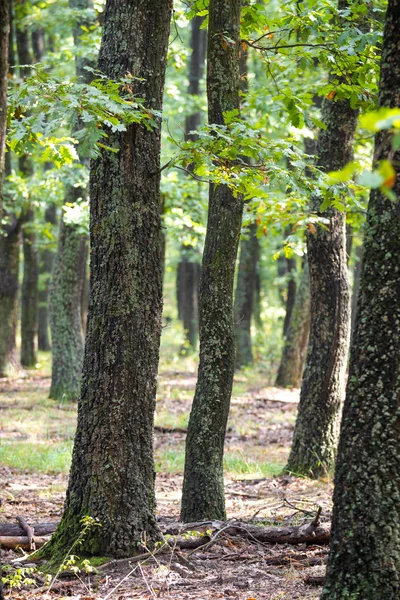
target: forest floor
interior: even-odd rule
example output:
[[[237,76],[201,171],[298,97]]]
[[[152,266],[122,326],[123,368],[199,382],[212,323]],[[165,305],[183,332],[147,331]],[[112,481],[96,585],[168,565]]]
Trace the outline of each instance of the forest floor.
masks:
[[[132,565],[125,561],[103,569],[100,575],[87,575],[81,572],[66,579],[58,578],[49,594],[37,571],[14,574],[13,583],[21,576],[20,587],[6,588],[6,597],[18,598],[69,597],[88,599],[168,598],[184,600],[226,598],[249,600],[286,600],[318,598],[322,589],[306,583],[308,576],[323,576],[328,547],[260,543],[252,538],[220,536],[212,546],[165,555]],[[319,505],[324,519],[330,519],[332,485],[331,478],[315,481],[281,474],[290,446],[298,400],[298,390],[287,390],[266,386],[262,372],[244,371],[236,375],[226,442],[225,483],[228,519],[253,520],[265,525],[297,525],[313,518]],[[0,522],[14,522],[18,515],[33,523],[57,521],[61,516],[69,468],[76,415],[76,404],[57,403],[48,399],[49,384],[48,360],[45,356],[43,364],[22,379],[0,379],[0,497],[3,502],[0,512]],[[194,367],[189,361],[176,365],[168,364],[161,368],[157,401],[155,443],[158,513],[161,524],[178,521],[183,468],[185,431],[196,380]],[[3,564],[10,564],[18,555],[14,550],[3,550]],[[36,581],[33,585],[23,581],[28,576]],[[189,569],[186,559],[191,551]]]

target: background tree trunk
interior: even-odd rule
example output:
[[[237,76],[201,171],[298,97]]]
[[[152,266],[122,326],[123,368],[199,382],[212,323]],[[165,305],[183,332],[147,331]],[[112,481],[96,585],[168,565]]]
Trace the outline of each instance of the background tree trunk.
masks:
[[[36,235],[34,227],[35,213],[33,206],[29,205],[24,208],[22,218],[23,223],[22,228],[23,252],[24,259],[21,302],[21,364],[26,367],[34,367],[37,361],[38,302],[38,255],[36,245]],[[24,79],[30,75],[30,69],[26,65],[32,64],[32,56],[30,50],[30,37],[26,27],[16,27],[16,37],[20,76]],[[33,165],[31,157],[23,154],[19,159],[19,169],[23,176],[27,178],[31,177],[33,173]]]
[[[87,251],[86,239],[74,224],[66,224],[61,214],[58,246],[52,281],[51,294],[52,373],[52,378],[49,398],[71,400],[78,398],[84,349],[84,339],[82,325],[82,297],[85,280],[86,255]],[[84,11],[92,6],[92,0],[69,0],[69,6],[76,11],[82,11],[82,17],[76,20],[73,31],[75,49],[79,49],[82,26],[88,26],[87,16]],[[89,83],[93,75],[85,67],[92,66],[85,56],[81,56],[78,51],[75,61],[76,74],[80,81]],[[70,187],[66,190],[65,203],[74,203],[87,192],[81,188]],[[82,129],[83,124],[79,122],[75,125],[77,130]],[[81,156],[81,163],[88,165],[88,161]]]
[[[310,290],[308,262],[306,258],[299,287],[296,296],[285,341],[280,364],[276,381],[276,386],[289,387],[300,387],[306,355],[309,334],[310,322]]]
[[[234,371],[235,349],[233,315],[233,294],[234,274],[242,217],[243,204],[241,197],[235,197],[229,187],[210,185],[209,210],[200,284],[199,308],[200,360],[196,389],[188,427],[181,513],[182,520],[187,522],[204,519],[225,518],[225,510],[223,476],[223,449]],[[211,0],[209,6],[209,18],[207,64],[207,87],[210,124],[224,124],[223,111],[239,109],[239,69],[238,61],[241,0]]]
[[[329,220],[328,230],[318,226],[315,234],[307,232],[307,244],[310,279],[311,315],[309,345],[303,377],[299,407],[291,450],[286,469],[292,472],[316,477],[332,469],[335,461],[344,390],[344,385],[349,339],[350,300],[347,267],[345,228],[345,213],[332,208],[320,213],[320,197],[311,197],[311,210]],[[317,166],[326,171],[340,170],[352,159],[354,136],[357,124],[358,110],[352,109],[348,100],[330,101],[325,98],[322,109],[322,119],[327,129],[320,129],[317,145]],[[345,8],[348,3],[344,0],[339,0],[339,9]]]
[[[4,175],[4,170],[5,166],[4,161],[6,133],[7,109],[7,87],[9,67],[8,58],[9,33],[11,20],[10,15],[11,6],[9,0],[4,0],[0,6],[0,30],[1,34],[0,39],[0,220],[2,216],[3,196],[2,190]]]
[[[251,320],[253,312],[253,300],[255,292],[257,269],[259,258],[259,241],[256,235],[257,229],[257,225],[254,223],[250,225],[248,232],[248,237],[241,240],[240,249],[240,259],[237,280],[234,309],[235,332],[236,342],[236,357],[235,364],[236,368],[251,364],[253,360],[251,332]]]
[[[198,293],[200,269],[198,250],[190,246],[182,245],[181,250],[181,256],[177,271],[177,289],[178,313],[183,325],[186,342],[192,350],[196,347],[198,335]],[[192,52],[190,58],[188,96],[198,96],[200,92],[200,83],[203,76],[206,44],[206,31],[200,28],[204,17],[195,16],[191,22],[191,48]],[[201,120],[201,113],[199,110],[188,116],[185,121],[185,138],[195,140],[198,136],[190,133],[199,127]]]
[[[162,235],[160,215],[160,157],[161,123],[158,119],[158,126],[150,130],[140,124],[130,124],[125,132],[108,132],[107,144],[116,149],[117,153],[104,150],[91,166],[91,246],[90,295],[83,375],[72,464],[64,512],[61,523],[47,551],[58,559],[83,528],[79,519],[88,514],[99,519],[103,527],[94,527],[86,534],[82,549],[89,553],[120,557],[132,555],[138,549],[144,531],[148,541],[159,536],[155,513],[154,472],[152,440],[162,312]],[[148,110],[161,111],[172,1],[162,0],[132,0],[128,3],[117,0],[107,0],[98,69],[109,78],[118,79],[130,72],[137,79],[131,80],[135,95],[144,98]]]
[[[374,163],[384,159],[391,161],[398,174],[393,189],[398,201],[390,201],[379,189],[371,190],[365,234],[364,255],[357,315],[352,345],[349,375],[340,438],[335,483],[331,546],[325,587],[321,599],[340,600],[350,598],[397,600],[400,596],[399,566],[400,562],[400,465],[399,442],[400,381],[400,152],[392,152],[392,132],[384,131],[376,135]],[[400,0],[389,0],[384,34],[379,101],[381,107],[400,108]]]
[[[44,351],[50,351],[51,345],[49,331],[49,313],[50,285],[53,271],[55,254],[52,250],[45,249],[40,252],[39,261],[39,301],[38,324],[38,349]],[[56,207],[53,203],[45,212],[45,220],[52,225],[56,225],[57,219],[57,214]]]

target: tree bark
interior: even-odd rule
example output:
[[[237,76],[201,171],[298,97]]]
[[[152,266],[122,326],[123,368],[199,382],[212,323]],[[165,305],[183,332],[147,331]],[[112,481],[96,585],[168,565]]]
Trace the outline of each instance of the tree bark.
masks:
[[[53,250],[45,249],[40,252],[39,261],[39,301],[38,324],[38,348],[42,351],[47,351],[51,350],[51,346],[49,326],[50,326],[49,320],[49,308],[50,286],[53,271],[55,255]],[[57,221],[57,216],[56,207],[53,203],[45,212],[45,221],[54,226]]]
[[[85,280],[86,252],[87,252],[85,236],[80,233],[74,224],[65,224],[61,215],[58,247],[55,262],[51,290],[51,324],[52,346],[52,378],[50,392],[50,398],[58,400],[77,400],[79,393],[84,347],[84,338],[82,326],[82,297]],[[87,17],[84,11],[92,6],[91,0],[69,0],[70,7],[76,11],[82,11],[82,17],[76,20],[73,31],[75,49],[79,49],[82,26],[88,26]],[[84,67],[92,66],[84,55],[78,52],[75,61],[76,74],[80,81],[89,83],[93,74]],[[69,187],[66,191],[65,203],[74,204],[82,195],[86,195],[87,191],[80,188]],[[73,126],[73,131],[82,129],[83,124],[79,122]],[[88,164],[87,160],[80,156],[82,164]]]
[[[240,234],[243,206],[242,198],[234,196],[230,189],[223,185],[210,185],[208,221],[199,291],[199,317],[200,361],[196,389],[188,427],[181,513],[182,521],[225,517],[223,474],[223,448],[234,372],[235,350],[233,315],[233,289],[235,265]],[[239,74],[238,61],[241,0],[211,0],[209,6],[207,86],[210,124],[224,124],[223,112],[239,108]]]
[[[308,261],[306,259],[299,287],[296,296],[285,341],[280,364],[276,381],[276,386],[289,387],[300,387],[306,355],[310,325],[310,291]]]
[[[252,363],[253,359],[251,332],[251,320],[253,312],[253,301],[256,285],[257,268],[259,259],[259,241],[256,235],[257,229],[257,225],[254,223],[249,226],[248,237],[242,239],[240,245],[240,258],[237,279],[234,309],[235,330],[236,344],[236,358],[235,365],[237,369]]]
[[[296,262],[295,258],[286,258],[287,268],[287,274],[288,280],[287,284],[286,299],[285,307],[286,309],[283,327],[283,336],[286,337],[288,333],[289,326],[292,313],[295,301],[297,285],[296,284]]]
[[[335,461],[344,390],[344,384],[349,338],[350,303],[345,236],[345,213],[332,208],[320,213],[320,197],[311,197],[311,210],[328,219],[329,223],[327,230],[319,226],[314,234],[307,232],[307,244],[310,279],[311,315],[309,345],[303,377],[298,414],[296,422],[292,446],[286,469],[291,472],[317,477],[332,469]],[[330,101],[325,98],[322,109],[322,118],[326,128],[320,130],[317,145],[317,166],[326,171],[340,170],[351,160],[353,152],[353,141],[357,124],[358,110],[352,109],[348,100]],[[339,8],[344,9],[348,3],[344,0],[339,0]]]
[[[398,200],[392,202],[379,189],[371,190],[365,233],[364,254],[357,316],[352,344],[349,375],[342,423],[335,481],[332,539],[325,586],[321,598],[335,600],[351,598],[395,600],[400,597],[400,501],[399,497],[400,477],[399,436],[400,386],[400,151],[392,151],[392,132],[384,131],[376,134],[374,162],[390,159],[398,175],[393,190]],[[384,31],[379,100],[379,107],[400,107],[400,0],[389,0]]]
[[[9,0],[4,0],[0,6],[0,220],[2,216],[3,204],[3,194],[2,189],[3,185],[5,164],[4,160],[5,152],[6,129],[7,115],[7,87],[9,67],[8,58],[8,52],[10,25],[11,20],[10,13],[11,8]]]
[[[24,261],[21,300],[21,362],[24,367],[34,367],[37,361],[38,302],[38,256],[36,244],[36,235],[34,227],[35,213],[33,206],[29,205],[24,208],[22,219],[22,230],[23,252]],[[16,41],[20,75],[23,79],[31,75],[29,65],[33,62],[30,50],[30,38],[26,27],[16,27]],[[33,164],[30,156],[26,154],[19,158],[19,169],[23,176],[27,178],[31,177],[33,173]]]
[[[192,350],[197,346],[198,332],[198,293],[200,269],[198,250],[190,246],[182,245],[180,261],[177,270],[177,290],[178,312],[179,317],[182,321],[186,343]],[[189,83],[187,92],[189,96],[198,96],[201,90],[200,83],[203,76],[206,44],[206,31],[200,28],[204,18],[197,16],[192,19],[191,26],[191,55],[189,69]],[[198,109],[196,112],[188,116],[185,121],[185,138],[194,140],[198,137],[192,133],[200,126],[201,114]]]
[[[37,361],[38,307],[38,285],[39,281],[38,260],[38,253],[36,245],[36,234],[34,228],[34,221],[35,217],[34,210],[30,208],[25,211],[23,218],[22,236],[23,246],[23,255],[24,259],[23,268],[23,277],[21,295],[21,362],[24,367],[34,367]],[[28,169],[24,168],[25,175],[31,173]]]
[[[58,561],[82,529],[81,520],[86,514],[98,519],[103,527],[93,527],[86,533],[81,552],[126,557],[136,552],[145,533],[148,544],[159,536],[155,513],[153,442],[153,428],[162,310],[162,235],[160,215],[160,118],[157,126],[149,130],[143,124],[130,124],[125,132],[108,132],[107,144],[119,152],[104,151],[92,162],[90,179],[91,217],[91,248],[90,295],[83,375],[71,471],[62,521],[47,550]],[[149,110],[161,111],[172,1],[163,0],[107,0],[98,69],[109,78],[119,79],[131,72],[134,95],[143,98]]]

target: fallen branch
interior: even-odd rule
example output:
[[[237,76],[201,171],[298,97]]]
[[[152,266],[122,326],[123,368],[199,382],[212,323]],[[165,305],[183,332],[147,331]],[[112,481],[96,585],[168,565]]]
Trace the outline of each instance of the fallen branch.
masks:
[[[9,523],[0,523],[0,536],[20,536],[26,532],[23,527],[19,524]],[[39,523],[31,526],[34,531],[36,535],[43,536],[50,535],[55,532],[59,522],[51,522],[49,523]]]
[[[319,586],[323,586],[325,582],[325,576],[307,576],[304,580],[306,584],[310,585]]]
[[[159,426],[155,426],[154,429],[155,432],[164,433],[181,433],[186,434],[187,432],[187,428],[173,427]]]
[[[29,548],[27,548],[31,551],[35,551],[36,549],[34,534],[34,530],[23,517],[21,517],[17,516],[16,518],[21,528],[23,529],[27,536],[29,544]]]
[[[4,548],[11,549],[15,549],[19,547],[25,550],[31,550],[31,540],[26,536],[0,536],[0,546]],[[41,537],[35,537],[36,548],[42,547],[49,539]]]

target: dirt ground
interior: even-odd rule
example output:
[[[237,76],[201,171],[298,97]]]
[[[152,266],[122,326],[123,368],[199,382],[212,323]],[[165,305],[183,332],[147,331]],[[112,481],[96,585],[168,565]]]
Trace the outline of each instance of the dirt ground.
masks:
[[[7,598],[71,598],[88,599],[171,598],[183,600],[229,598],[248,600],[288,600],[318,598],[322,588],[306,584],[307,577],[323,576],[328,547],[299,545],[295,546],[266,544],[242,537],[226,537],[222,532],[212,545],[192,550],[173,550],[140,562],[118,561],[102,567],[98,574],[62,573],[49,590],[40,575],[33,573],[34,584],[4,590]],[[264,476],[258,469],[258,463],[279,472],[288,454],[298,400],[298,391],[264,387],[258,382],[239,378],[235,385],[226,443],[227,462],[226,497],[228,519],[280,525],[297,525],[313,518],[319,505],[322,509],[322,521],[330,519],[332,485],[330,481],[313,481],[286,475]],[[158,513],[161,528],[178,520],[182,474],[181,454],[184,446],[185,426],[195,383],[195,375],[191,372],[165,371],[161,377],[158,394],[155,441]],[[15,522],[16,516],[23,516],[31,523],[57,521],[61,517],[68,473],[35,472],[0,464],[0,496],[3,502],[0,512],[0,522]],[[31,376],[20,380],[0,380],[0,438],[8,442],[29,440],[30,431],[35,431],[35,425],[27,426],[36,396],[47,396],[49,378],[41,376]],[[46,444],[56,443],[60,437],[71,436],[70,428],[50,427],[46,426]],[[3,564],[11,564],[22,553],[4,549],[2,555]],[[27,417],[10,417],[13,410],[19,416],[25,411]],[[31,564],[27,555],[23,566]]]

